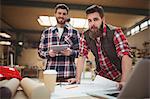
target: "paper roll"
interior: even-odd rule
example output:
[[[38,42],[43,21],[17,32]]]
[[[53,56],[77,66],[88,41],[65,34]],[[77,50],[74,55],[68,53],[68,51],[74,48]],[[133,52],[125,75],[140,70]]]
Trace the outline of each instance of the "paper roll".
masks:
[[[19,80],[15,78],[12,78],[12,79],[8,81],[2,85],[0,87],[1,99],[11,99],[12,95],[13,97],[15,93],[16,93],[17,89],[19,86]]]
[[[23,78],[21,81],[21,86],[23,89],[25,93],[28,97],[30,99],[50,99],[50,93],[49,93],[47,88],[43,85],[29,78]]]
[[[0,87],[7,82],[9,81],[7,80],[4,80],[0,81]]]

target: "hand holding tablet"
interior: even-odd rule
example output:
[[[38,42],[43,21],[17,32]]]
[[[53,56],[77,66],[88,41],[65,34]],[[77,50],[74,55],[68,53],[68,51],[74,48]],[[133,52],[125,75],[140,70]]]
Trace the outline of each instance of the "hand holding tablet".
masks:
[[[50,49],[55,51],[58,52],[62,51],[70,47],[69,46],[68,44],[63,44],[65,45],[52,45],[51,44]]]

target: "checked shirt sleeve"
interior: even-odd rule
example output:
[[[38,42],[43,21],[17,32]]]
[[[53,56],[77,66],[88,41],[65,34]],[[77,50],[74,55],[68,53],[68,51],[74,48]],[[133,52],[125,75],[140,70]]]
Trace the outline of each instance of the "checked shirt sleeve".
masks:
[[[114,42],[115,44],[118,57],[122,58],[124,55],[128,55],[128,56],[132,57],[131,53],[131,49],[130,48],[127,40],[125,36],[120,28],[119,28],[117,29],[116,30],[114,36]]]
[[[72,57],[73,55],[76,59],[77,58],[79,54],[79,46],[80,36],[78,31],[76,30],[76,31],[75,35],[73,35],[73,39],[72,43],[73,41],[72,52]]]
[[[88,51],[89,51],[86,40],[84,38],[84,33],[82,33],[82,35],[80,39],[79,50],[79,56],[82,56],[88,58]]]
[[[41,36],[40,42],[38,50],[38,53],[40,57],[45,59],[46,58],[50,57],[48,53],[48,30],[47,30],[43,31],[43,32]]]

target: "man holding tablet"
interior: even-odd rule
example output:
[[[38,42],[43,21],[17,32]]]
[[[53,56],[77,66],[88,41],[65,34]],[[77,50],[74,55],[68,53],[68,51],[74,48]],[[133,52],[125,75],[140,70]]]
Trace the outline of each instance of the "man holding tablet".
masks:
[[[75,58],[78,57],[79,45],[79,32],[75,29],[66,25],[65,24],[68,17],[68,13],[69,9],[65,4],[58,4],[55,8],[55,16],[57,21],[57,25],[56,26],[52,26],[42,32],[41,38],[38,51],[40,57],[47,59],[46,69],[50,69],[58,71],[57,72],[57,80],[58,82],[67,81],[70,79],[75,78],[76,74]]]

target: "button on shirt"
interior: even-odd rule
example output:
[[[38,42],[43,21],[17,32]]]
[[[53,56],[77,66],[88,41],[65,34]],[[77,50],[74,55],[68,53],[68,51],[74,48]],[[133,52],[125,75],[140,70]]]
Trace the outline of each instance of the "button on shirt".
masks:
[[[58,30],[56,26],[55,27],[51,27],[47,29],[42,33],[40,42],[38,52],[40,57],[48,59],[47,60],[46,69],[55,69],[58,73],[57,72],[57,77],[65,78],[74,77],[76,72],[75,62],[75,58],[78,57],[79,49],[79,42],[80,36],[79,38],[79,33],[76,29],[65,26],[64,27],[63,33],[62,33],[61,37],[59,37]],[[51,45],[61,45],[63,44],[67,44],[69,45],[71,50],[72,50],[71,56],[65,56],[61,54],[57,54],[57,56],[55,57],[50,57],[48,53],[49,50]]]
[[[101,70],[97,72],[99,73],[98,74],[102,76],[110,79],[113,80],[117,79],[121,74],[119,70],[117,70],[116,66],[110,62],[110,60],[104,55],[102,54],[105,52],[102,53],[100,38],[97,38],[96,43],[96,47],[97,45],[99,59],[100,65]],[[127,55],[131,56],[131,51],[128,44],[127,40],[120,28],[116,28],[114,35],[113,42],[114,42],[117,53],[117,55],[121,60],[121,58],[123,55]],[[84,38],[84,34],[82,34],[80,41],[80,56],[85,56],[87,59],[88,52],[90,49],[88,48],[86,40]],[[105,36],[107,32],[106,25],[104,25],[103,32],[103,36]],[[111,52],[111,49],[110,50]]]

